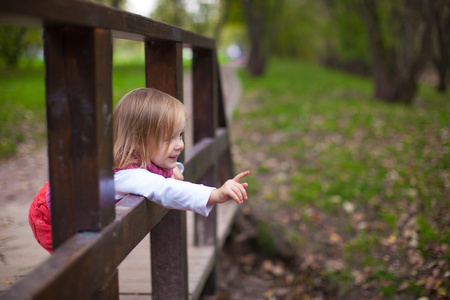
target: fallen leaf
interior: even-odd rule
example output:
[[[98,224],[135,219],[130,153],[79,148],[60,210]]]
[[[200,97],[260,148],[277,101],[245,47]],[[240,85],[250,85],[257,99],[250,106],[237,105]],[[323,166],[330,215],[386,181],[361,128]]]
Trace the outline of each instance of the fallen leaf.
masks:
[[[356,270],[354,270],[350,273],[353,275],[354,279],[354,283],[355,285],[359,285],[363,284],[366,280],[367,279],[365,274],[360,271]]]
[[[353,203],[346,201],[343,204],[343,206],[344,210],[348,213],[353,213],[355,208]]]
[[[327,268],[331,270],[332,271],[339,271],[343,270],[346,266],[345,262],[343,260],[339,259],[330,259],[325,262]]]
[[[421,286],[426,284],[427,283],[427,279],[426,278],[422,278],[424,279],[421,279],[415,282],[417,284],[415,285]]]
[[[284,267],[281,263],[274,264],[273,262],[269,260],[265,260],[262,265],[262,269],[266,272],[273,274],[275,276],[282,276],[284,273],[285,272]]]
[[[273,290],[269,290],[264,293],[264,297],[268,299],[272,297],[274,295],[274,291]]]
[[[342,243],[340,242],[342,242],[342,238],[336,233],[335,234],[334,232],[330,234],[329,239],[332,244]]]
[[[397,291],[402,291],[406,290],[409,286],[409,282],[405,281],[403,281],[397,289]]]
[[[420,251],[416,249],[408,249],[407,251],[407,255],[409,263],[413,265],[422,266],[424,262],[423,256],[422,255]]]

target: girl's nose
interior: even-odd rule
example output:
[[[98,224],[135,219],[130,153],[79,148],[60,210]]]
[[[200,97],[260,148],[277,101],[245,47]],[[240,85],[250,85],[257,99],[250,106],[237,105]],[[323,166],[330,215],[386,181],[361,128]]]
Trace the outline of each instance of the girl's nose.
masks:
[[[176,150],[178,150],[182,151],[184,147],[184,143],[182,138],[180,137],[177,141],[175,147]]]

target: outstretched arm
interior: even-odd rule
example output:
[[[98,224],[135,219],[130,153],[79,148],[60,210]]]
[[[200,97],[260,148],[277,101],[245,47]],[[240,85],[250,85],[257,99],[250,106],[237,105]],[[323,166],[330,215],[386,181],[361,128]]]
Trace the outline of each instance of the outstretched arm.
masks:
[[[239,174],[232,179],[227,180],[221,187],[213,191],[210,196],[208,203],[208,205],[219,203],[223,203],[230,199],[232,199],[239,204],[243,204],[243,201],[247,199],[247,195],[246,188],[248,187],[248,183],[241,183],[239,182],[251,172],[246,171]]]

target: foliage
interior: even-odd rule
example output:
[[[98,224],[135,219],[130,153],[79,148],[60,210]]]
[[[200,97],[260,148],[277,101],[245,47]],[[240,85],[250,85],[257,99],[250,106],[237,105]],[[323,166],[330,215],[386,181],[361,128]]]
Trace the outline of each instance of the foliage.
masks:
[[[111,6],[117,8],[123,8],[124,4],[125,4],[126,0],[90,0],[93,2],[99,3],[104,5]]]
[[[218,37],[218,33],[215,31],[219,31],[222,24],[218,24],[221,22],[221,15],[222,11],[220,5],[210,1],[198,1],[198,10],[189,12],[190,24],[187,28],[192,31],[204,35]]]
[[[279,29],[276,34],[275,42],[273,48],[273,55],[293,57],[309,60],[319,60],[321,56],[328,47],[324,47],[324,44],[329,37],[324,38],[326,33],[328,20],[323,12],[323,8],[320,1],[303,1],[287,0],[283,6],[279,18]]]
[[[368,75],[368,71],[371,65],[371,59],[367,33],[361,14],[360,5],[358,1],[350,0],[335,1],[331,0],[320,1],[324,7],[322,14],[327,18],[324,25],[326,29],[324,36],[326,39],[325,48],[321,51],[326,53],[321,58],[329,65],[341,68],[358,74]]]
[[[220,31],[224,21],[223,19],[229,10],[220,8],[222,5],[226,6],[228,1],[222,0],[223,4],[218,1],[207,1],[203,0],[196,1],[197,7],[188,9],[187,2],[182,0],[159,0],[156,9],[151,13],[150,17],[156,20],[180,27],[207,36],[218,36],[218,31]]]
[[[183,0],[159,0],[156,9],[152,12],[150,18],[167,23],[173,25],[181,27],[185,27],[188,23],[188,15],[186,11],[185,5]]]
[[[42,140],[44,136],[45,129],[44,84],[44,74],[42,66],[34,68],[20,69],[13,70],[9,69],[0,71],[0,101],[0,158],[14,154],[21,143],[35,139]]]
[[[371,101],[371,84],[369,80],[295,61],[277,59],[270,65],[265,76],[255,79],[241,72],[245,93],[232,129],[232,135],[237,145],[234,155],[239,170],[249,168],[260,189],[249,196],[247,212],[258,224],[263,221],[273,226],[283,226],[285,238],[295,250],[297,263],[292,263],[292,258],[286,260],[285,275],[271,278],[274,290],[289,287],[291,300],[297,296],[320,297],[335,299],[415,299],[426,296],[432,299],[449,299],[450,258],[448,254],[450,242],[450,159],[450,125],[447,115],[450,105],[446,98],[427,86],[421,86],[415,105],[410,106],[392,105]],[[255,274],[260,278],[263,270],[254,265]],[[290,274],[295,274],[293,280],[287,280]]]
[[[20,58],[25,57],[34,57],[42,47],[41,34],[41,29],[29,28],[23,26],[13,25],[4,25],[0,24],[0,66],[4,65],[9,68],[17,67]]]
[[[42,34],[41,28],[35,28],[17,25],[8,25],[0,24],[0,67],[5,66],[9,68],[16,68],[19,62],[26,58],[33,60],[35,60],[37,55],[43,50],[43,43],[41,38]],[[118,8],[122,8],[125,4],[125,0],[92,0],[90,1]]]

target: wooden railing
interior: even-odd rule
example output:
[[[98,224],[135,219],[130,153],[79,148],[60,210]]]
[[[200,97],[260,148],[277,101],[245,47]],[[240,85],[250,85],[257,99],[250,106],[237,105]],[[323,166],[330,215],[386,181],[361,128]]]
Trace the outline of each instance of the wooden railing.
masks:
[[[189,293],[186,247],[186,212],[165,209],[142,197],[127,196],[115,206],[112,149],[112,40],[118,38],[139,41],[145,44],[145,61],[146,85],[166,92],[183,102],[183,80],[182,49],[189,46],[193,51],[193,147],[185,156],[185,180],[216,186],[233,175],[231,156],[214,40],[179,28],[116,9],[79,0],[0,0],[0,22],[43,27],[46,74],[46,100],[48,135],[49,174],[52,192],[53,255],[3,294],[1,299],[118,299],[118,266],[140,241],[151,231],[151,251],[152,299],[178,299],[197,298],[208,281],[205,289],[214,290],[214,263],[208,265],[202,280]],[[195,245],[216,245],[216,210],[207,218],[195,216]]]

